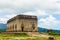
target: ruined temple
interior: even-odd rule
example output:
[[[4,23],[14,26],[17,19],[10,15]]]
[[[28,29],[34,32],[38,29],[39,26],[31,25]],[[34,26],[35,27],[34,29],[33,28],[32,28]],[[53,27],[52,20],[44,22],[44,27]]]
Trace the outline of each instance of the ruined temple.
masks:
[[[18,15],[12,18],[7,21],[7,27],[6,32],[37,32],[38,31],[37,24],[37,16],[27,15]]]

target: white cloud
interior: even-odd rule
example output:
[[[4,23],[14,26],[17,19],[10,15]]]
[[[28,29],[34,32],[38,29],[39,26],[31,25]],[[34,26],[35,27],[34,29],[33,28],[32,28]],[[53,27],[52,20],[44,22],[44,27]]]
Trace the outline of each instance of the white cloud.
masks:
[[[50,17],[45,18],[41,18],[39,21],[39,27],[43,27],[48,29],[59,28],[59,26],[58,26],[60,23],[60,21],[56,19],[56,18],[51,15],[48,16]]]
[[[37,9],[36,11],[31,11],[23,13],[20,14],[31,15],[41,16],[45,16],[50,15],[45,12],[45,11]]]
[[[0,17],[0,23],[6,23],[7,22],[7,18],[4,18]]]
[[[4,15],[6,16],[0,16],[1,17],[0,20],[1,18],[0,23],[6,23],[8,19],[9,19],[19,14],[30,15],[41,16],[46,16],[47,14],[43,11],[41,10],[31,11],[23,13],[20,13],[16,14],[13,9],[12,11],[11,9],[9,10],[10,9],[4,9],[5,13],[8,13]],[[3,13],[2,10],[0,13]],[[7,10],[8,10],[8,11],[7,12]],[[11,10],[11,11],[10,12],[10,10]]]
[[[50,15],[48,14],[43,10],[36,10],[35,13],[37,16],[43,16]]]
[[[2,22],[4,23],[6,21],[2,21],[2,19],[5,19],[6,20],[12,17],[12,15],[22,14],[31,15],[44,16],[55,14],[59,13],[60,14],[59,10],[60,12],[60,3],[56,2],[59,0],[0,0],[0,15],[4,15],[2,16],[0,16],[2,18],[0,18]],[[52,23],[54,23],[56,19],[51,18],[53,19],[51,21],[49,17],[49,22],[52,21],[54,22]],[[47,14],[47,10],[49,10],[48,12]],[[46,19],[42,19],[40,20],[44,20]],[[9,18],[4,18],[7,17]],[[46,20],[48,19],[47,17]],[[54,10],[53,11],[53,9],[54,9]],[[56,10],[55,11],[55,9],[56,9]],[[7,15],[7,16],[6,17],[6,15]],[[1,22],[0,21],[0,23],[1,23]]]
[[[8,15],[3,16],[5,17],[0,17],[0,23],[2,23],[6,24],[8,20],[17,15],[18,14],[12,14]]]

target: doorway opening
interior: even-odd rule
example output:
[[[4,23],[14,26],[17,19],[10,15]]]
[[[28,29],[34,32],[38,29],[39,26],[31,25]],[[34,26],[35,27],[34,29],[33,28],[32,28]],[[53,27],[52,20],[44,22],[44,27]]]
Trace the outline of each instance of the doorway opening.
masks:
[[[21,27],[22,32],[24,32],[24,26],[22,22]]]

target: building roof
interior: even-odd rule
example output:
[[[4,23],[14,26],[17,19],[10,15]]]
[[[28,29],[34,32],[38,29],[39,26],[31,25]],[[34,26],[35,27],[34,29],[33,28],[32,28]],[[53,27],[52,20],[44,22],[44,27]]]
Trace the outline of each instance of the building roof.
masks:
[[[7,23],[14,21],[16,19],[28,19],[37,20],[37,16],[27,15],[18,15],[8,20]]]

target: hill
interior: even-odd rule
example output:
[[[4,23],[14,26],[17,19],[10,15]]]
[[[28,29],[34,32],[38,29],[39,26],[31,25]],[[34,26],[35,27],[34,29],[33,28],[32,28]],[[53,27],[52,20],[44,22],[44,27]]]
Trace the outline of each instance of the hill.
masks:
[[[0,23],[0,29],[6,29],[6,24]]]
[[[38,27],[38,32],[47,32],[48,29],[44,28]]]
[[[55,35],[58,34],[60,35],[60,30],[49,29],[43,28],[38,27],[38,32],[45,32],[49,34]],[[47,31],[50,30],[51,30],[50,33]]]

